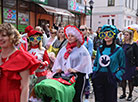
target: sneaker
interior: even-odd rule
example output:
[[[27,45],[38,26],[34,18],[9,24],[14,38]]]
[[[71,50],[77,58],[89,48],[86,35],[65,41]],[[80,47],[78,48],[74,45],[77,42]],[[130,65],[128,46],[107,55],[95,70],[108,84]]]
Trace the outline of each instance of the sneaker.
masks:
[[[132,95],[129,95],[127,99],[127,101],[131,101],[132,99]]]
[[[122,95],[118,98],[120,99],[124,99],[126,96],[127,95]]]

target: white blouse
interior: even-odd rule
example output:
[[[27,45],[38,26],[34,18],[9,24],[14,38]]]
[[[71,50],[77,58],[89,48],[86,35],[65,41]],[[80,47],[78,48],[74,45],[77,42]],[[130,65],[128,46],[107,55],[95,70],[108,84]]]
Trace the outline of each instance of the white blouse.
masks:
[[[67,59],[64,59],[64,55],[66,51],[65,45],[61,50],[60,50],[58,54],[52,69],[53,72],[56,72],[57,69],[63,69],[61,70],[65,72],[70,68],[72,68],[79,72],[88,74],[92,72],[92,63],[91,58],[89,53],[83,44],[80,48],[77,47],[73,48],[72,52],[71,53]]]
[[[29,53],[34,55],[35,57],[36,55],[38,60],[43,62],[43,57],[45,50],[45,48],[43,46],[41,51],[39,48],[30,48],[32,49],[28,51]]]

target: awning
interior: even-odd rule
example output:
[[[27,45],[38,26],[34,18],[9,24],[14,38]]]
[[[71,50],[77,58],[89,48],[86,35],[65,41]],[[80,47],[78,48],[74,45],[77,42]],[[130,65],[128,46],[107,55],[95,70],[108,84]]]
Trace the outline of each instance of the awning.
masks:
[[[34,2],[44,4],[48,4],[48,0],[31,0]]]
[[[37,4],[40,6],[47,12],[49,12],[62,15],[71,16],[75,17],[74,14],[73,14],[67,10],[53,7],[44,5],[42,4]]]

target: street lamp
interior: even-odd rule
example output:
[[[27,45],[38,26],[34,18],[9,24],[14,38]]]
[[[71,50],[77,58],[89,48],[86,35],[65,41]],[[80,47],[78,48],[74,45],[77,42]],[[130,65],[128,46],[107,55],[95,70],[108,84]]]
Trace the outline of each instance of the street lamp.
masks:
[[[91,12],[90,19],[90,27],[92,30],[92,14],[93,4],[94,4],[93,0],[90,0],[89,3]]]

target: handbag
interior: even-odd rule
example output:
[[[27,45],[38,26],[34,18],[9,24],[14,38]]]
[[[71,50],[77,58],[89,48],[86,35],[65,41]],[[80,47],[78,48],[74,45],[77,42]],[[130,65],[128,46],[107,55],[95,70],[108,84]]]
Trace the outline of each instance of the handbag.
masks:
[[[138,86],[138,71],[135,71],[135,73],[132,77],[132,82],[133,86]]]
[[[56,56],[59,50],[59,48],[55,48],[51,45],[50,45],[48,50],[47,51],[48,53],[53,52],[55,53]]]
[[[62,46],[62,45],[66,40],[65,38],[60,45],[58,45],[60,46],[56,48],[54,47],[52,46],[54,45],[50,45],[49,49],[47,51],[48,53],[53,52],[54,52],[57,57],[57,55],[58,53]]]

